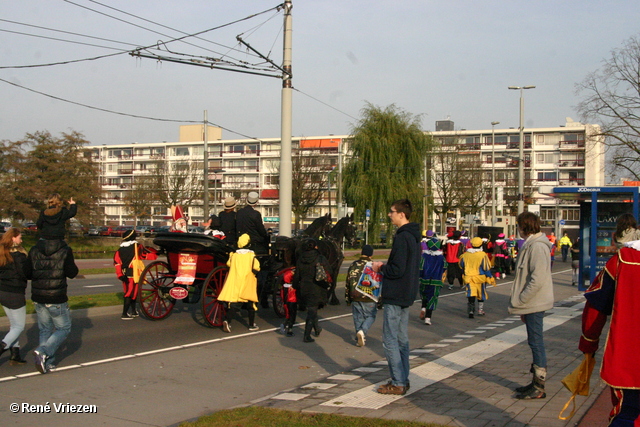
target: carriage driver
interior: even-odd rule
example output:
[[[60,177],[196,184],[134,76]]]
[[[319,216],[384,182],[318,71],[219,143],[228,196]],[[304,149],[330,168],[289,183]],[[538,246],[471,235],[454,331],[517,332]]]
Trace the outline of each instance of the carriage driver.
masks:
[[[269,236],[264,226],[261,213],[254,208],[258,204],[259,198],[259,194],[253,191],[248,193],[245,206],[237,211],[236,216],[236,225],[238,238],[243,234],[247,234],[250,238],[249,249],[253,250],[260,261],[261,267],[261,271],[257,274],[259,298],[263,308],[268,308],[268,301],[267,290],[265,285],[268,272],[264,264],[265,255],[269,255]]]

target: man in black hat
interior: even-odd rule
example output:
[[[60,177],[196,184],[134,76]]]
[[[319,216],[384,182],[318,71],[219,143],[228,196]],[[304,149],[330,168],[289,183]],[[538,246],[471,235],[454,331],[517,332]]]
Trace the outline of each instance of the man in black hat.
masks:
[[[237,212],[236,217],[237,236],[244,234],[248,234],[251,242],[250,247],[257,255],[264,255],[268,254],[269,237],[263,223],[262,216],[255,208],[259,200],[259,196],[257,192],[250,192],[247,197],[247,205]]]

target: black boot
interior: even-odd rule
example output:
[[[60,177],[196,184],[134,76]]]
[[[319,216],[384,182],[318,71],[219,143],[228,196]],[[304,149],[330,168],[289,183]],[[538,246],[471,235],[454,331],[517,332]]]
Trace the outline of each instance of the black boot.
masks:
[[[474,318],[475,310],[475,299],[474,297],[470,297],[468,300],[468,310],[467,308],[469,318]]]
[[[313,327],[314,331],[314,335],[317,337],[319,336],[323,329],[319,324],[318,320],[316,319],[315,319]]]
[[[134,317],[139,317],[139,314],[136,305],[136,299],[132,298],[131,297],[130,304],[129,313]]]
[[[524,386],[522,386],[518,387],[514,390],[519,393],[523,393],[528,391],[532,388],[534,387],[534,380],[535,376],[536,375],[532,375],[532,379],[530,383]],[[535,365],[531,364],[530,373],[534,374],[534,366]]]
[[[316,341],[311,337],[311,332],[313,328],[313,324],[311,321],[307,320],[305,324],[304,336],[303,337],[303,342],[304,342],[308,343]]]
[[[541,399],[546,398],[545,387],[546,374],[547,372],[546,368],[542,368],[535,365],[533,365],[534,372],[533,383],[533,387],[514,396],[518,399]]]
[[[11,354],[10,359],[10,365],[25,364],[26,360],[22,359],[20,355],[19,347],[11,347],[10,350]]]

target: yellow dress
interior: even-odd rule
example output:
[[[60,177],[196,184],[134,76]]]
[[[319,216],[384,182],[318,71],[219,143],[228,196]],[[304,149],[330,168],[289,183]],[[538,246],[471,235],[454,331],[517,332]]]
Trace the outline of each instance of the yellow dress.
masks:
[[[461,256],[460,265],[463,271],[463,280],[467,287],[467,296],[472,297],[474,296],[480,300],[484,300],[487,298],[486,287],[486,283],[495,286],[495,280],[492,276],[491,271],[491,264],[486,253],[481,250],[474,251],[472,248]]]
[[[218,298],[219,301],[232,303],[239,302],[258,302],[257,289],[257,279],[253,271],[260,271],[260,266],[253,251],[246,249],[240,249],[235,252],[230,253],[229,259],[227,263],[230,269],[221,292]]]

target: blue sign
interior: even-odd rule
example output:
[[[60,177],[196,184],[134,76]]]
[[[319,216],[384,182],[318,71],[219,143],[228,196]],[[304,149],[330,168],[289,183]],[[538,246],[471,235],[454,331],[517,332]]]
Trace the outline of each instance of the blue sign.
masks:
[[[566,223],[567,222],[563,219],[562,219],[559,221],[559,225],[564,226]]]
[[[366,209],[365,213],[366,219],[370,219],[371,213],[370,209]]]

